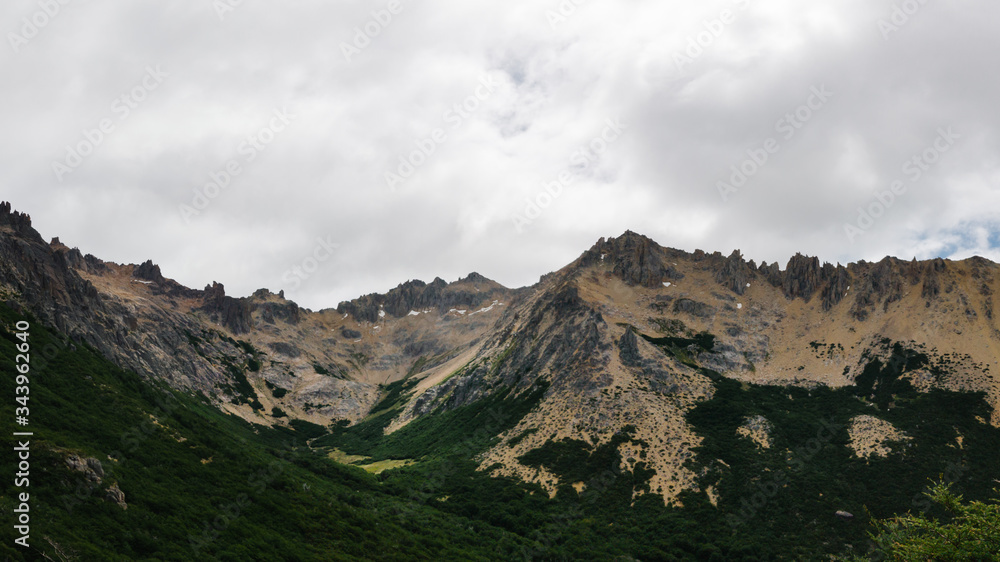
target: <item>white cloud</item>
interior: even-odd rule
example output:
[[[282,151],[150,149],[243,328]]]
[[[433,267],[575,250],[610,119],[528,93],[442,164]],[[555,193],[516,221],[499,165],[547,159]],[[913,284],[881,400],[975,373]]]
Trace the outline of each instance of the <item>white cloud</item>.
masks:
[[[290,296],[315,309],[413,278],[452,280],[475,269],[508,285],[524,285],[573,259],[601,236],[632,229],[682,249],[741,250],[750,258],[783,263],[798,250],[832,261],[901,256],[996,254],[998,113],[997,41],[992,27],[1000,7],[984,0],[963,4],[929,3],[884,41],[878,23],[892,8],[859,0],[806,6],[789,2],[586,2],[553,29],[545,14],[559,2],[454,2],[433,6],[404,2],[404,9],[348,64],[340,50],[385,2],[242,4],[220,22],[209,2],[199,6],[72,3],[26,44],[0,53],[6,80],[0,96],[5,133],[0,139],[0,197],[31,214],[40,231],[109,260],[138,262],[152,257],[168,275],[196,288],[217,279],[236,295],[264,286],[281,290],[281,274],[313,252],[317,236],[338,240],[337,253]],[[721,202],[715,183],[820,84],[837,93],[728,203]],[[265,125],[273,108],[293,105],[298,116],[190,225],[181,220],[177,209],[238,151],[241,141]],[[933,141],[937,128],[949,126],[962,134],[961,140],[852,244],[842,226],[901,174],[902,163]],[[171,73],[62,184],[54,177],[50,164],[109,112],[113,100],[131,89],[149,64]],[[448,136],[395,193],[387,188],[383,175],[437,127]],[[511,220],[543,186],[569,169],[574,181],[519,235]],[[573,167],[572,156],[616,116],[628,123],[629,131],[586,168]],[[444,112],[474,93],[484,73],[497,77],[497,88],[453,129]],[[9,32],[38,7],[26,0],[0,6]],[[678,70],[675,56],[711,30],[691,63]],[[721,27],[714,23],[728,8],[733,18]]]

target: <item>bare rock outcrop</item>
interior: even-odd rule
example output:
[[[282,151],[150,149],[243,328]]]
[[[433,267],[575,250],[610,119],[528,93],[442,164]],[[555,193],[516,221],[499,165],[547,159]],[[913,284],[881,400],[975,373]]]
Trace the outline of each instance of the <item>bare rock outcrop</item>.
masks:
[[[99,485],[105,475],[103,467],[99,459],[93,458],[85,458],[75,454],[71,454],[66,457],[65,462],[70,469],[82,473],[88,481],[95,485]]]
[[[851,277],[849,272],[846,268],[839,264],[835,267],[829,264],[824,264],[824,278],[828,280],[822,291],[821,296],[822,306],[824,311],[828,311],[841,302],[846,295],[851,285]]]
[[[715,279],[717,282],[739,295],[743,295],[751,281],[754,275],[754,268],[744,260],[739,250],[734,250],[732,254],[726,259],[724,265],[716,272]]]
[[[783,276],[781,287],[786,297],[791,298],[801,297],[808,302],[819,287],[822,281],[820,263],[818,258],[805,256],[798,253],[789,260]]]
[[[619,340],[617,344],[619,348],[619,355],[621,363],[626,366],[641,366],[641,358],[638,349],[637,339],[634,330],[630,329],[626,329],[624,334]]]
[[[105,499],[119,506],[123,510],[127,510],[128,506],[125,500],[125,493],[119,488],[118,483],[112,483],[105,492]]]
[[[377,322],[382,312],[397,318],[404,317],[414,310],[432,309],[443,312],[453,308],[471,308],[494,299],[508,299],[515,293],[477,273],[471,273],[466,277],[450,284],[437,277],[429,284],[419,280],[408,281],[399,285],[385,294],[369,294],[350,301],[341,302],[336,309],[339,314],[348,313],[358,321]]]
[[[133,276],[137,279],[145,280],[161,284],[165,281],[159,266],[154,264],[151,259],[137,266],[133,270]]]
[[[862,270],[860,283],[855,294],[855,301],[851,309],[851,314],[858,320],[865,321],[880,303],[885,311],[890,304],[901,299],[905,285],[905,279],[904,273],[893,258],[887,257],[873,265],[860,261],[857,267]]]
[[[662,247],[649,238],[627,230],[623,235],[617,238],[601,239],[579,259],[580,266],[586,266],[607,260],[612,264],[612,273],[623,280],[626,284],[634,286],[655,287],[666,281],[676,281],[685,277],[672,264],[672,260],[679,256],[686,256],[683,252]]]
[[[213,320],[217,321],[235,334],[244,334],[250,332],[253,325],[251,303],[246,299],[238,299],[226,296],[223,284],[213,282],[212,285],[206,286],[203,293],[203,304],[202,309],[209,313]]]

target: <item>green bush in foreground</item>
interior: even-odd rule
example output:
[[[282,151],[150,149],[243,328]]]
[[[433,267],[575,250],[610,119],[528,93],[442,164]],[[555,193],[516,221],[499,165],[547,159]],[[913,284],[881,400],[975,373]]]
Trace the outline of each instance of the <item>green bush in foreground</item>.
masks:
[[[949,484],[937,483],[926,494],[933,502],[946,510],[950,516],[950,521],[942,522],[921,514],[908,514],[874,522],[877,532],[872,534],[877,553],[883,555],[878,559],[898,561],[928,560],[943,561],[983,561],[1000,559],[1000,501],[994,499],[987,503],[974,501],[963,504],[963,497],[952,492]]]

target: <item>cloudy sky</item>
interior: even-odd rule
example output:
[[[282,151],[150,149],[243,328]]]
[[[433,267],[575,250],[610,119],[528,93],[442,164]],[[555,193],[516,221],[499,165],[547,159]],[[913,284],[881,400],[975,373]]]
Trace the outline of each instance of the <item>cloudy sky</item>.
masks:
[[[731,252],[784,265],[796,251],[841,263],[892,255],[908,258],[987,256],[1000,262],[1000,108],[1000,41],[995,30],[1000,4],[987,0],[843,0],[811,3],[758,0],[702,2],[573,0],[482,2],[204,0],[200,2],[15,0],[1,5],[3,84],[0,88],[0,198],[29,213],[40,233],[110,261],[134,264],[152,258],[168,276],[194,288],[219,280],[237,297],[266,286],[316,310],[411,279],[455,279],[475,270],[508,286],[524,286],[569,262],[601,237],[634,230],[676,249]]]

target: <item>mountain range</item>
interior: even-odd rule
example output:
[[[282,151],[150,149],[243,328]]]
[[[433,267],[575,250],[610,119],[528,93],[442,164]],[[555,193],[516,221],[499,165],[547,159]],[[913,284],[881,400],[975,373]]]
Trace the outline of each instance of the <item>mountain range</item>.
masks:
[[[522,559],[710,559],[811,559],[865,552],[869,520],[924,507],[921,491],[946,473],[971,499],[989,496],[1000,455],[1000,346],[994,293],[1000,290],[1000,267],[986,259],[883,260],[834,265],[797,253],[783,266],[745,260],[738,249],[727,254],[671,249],[633,231],[598,241],[572,262],[528,287],[509,289],[475,272],[450,282],[414,280],[322,310],[309,310],[265,288],[236,298],[217,282],[195,290],[170,279],[155,263],[115,264],[37,234],[28,215],[0,204],[0,296],[8,335],[23,317],[51,332],[59,354],[86,351],[136,385],[185,400],[218,431],[268,447],[270,436],[298,437],[296,469],[328,479],[367,479],[371,498],[391,497],[468,522],[471,546],[503,544]],[[62,440],[48,427],[52,498],[66,494],[74,474],[103,491],[80,502],[128,530],[134,507],[154,515],[158,507],[116,467],[115,447],[82,434]],[[354,554],[331,547],[302,555],[309,559],[501,559],[496,546],[449,553],[446,546],[402,547]],[[85,525],[68,515],[38,548],[53,559],[87,559]],[[198,552],[198,559],[230,559],[229,525]],[[175,412],[146,409],[165,437],[188,432]],[[121,559],[175,559],[150,545]],[[305,531],[297,540],[313,545],[334,539]],[[102,549],[139,548],[126,537]],[[4,491],[4,511],[13,509],[13,489]],[[404,531],[423,534],[426,517]],[[42,521],[56,504],[36,507]],[[495,486],[501,491],[484,500],[478,494]],[[187,474],[180,464],[156,469]],[[104,475],[102,489],[87,471]]]

